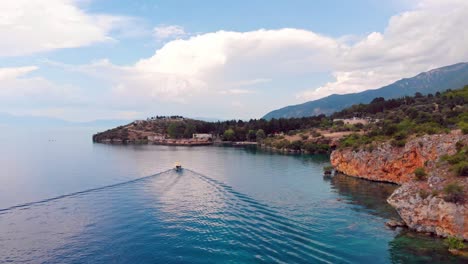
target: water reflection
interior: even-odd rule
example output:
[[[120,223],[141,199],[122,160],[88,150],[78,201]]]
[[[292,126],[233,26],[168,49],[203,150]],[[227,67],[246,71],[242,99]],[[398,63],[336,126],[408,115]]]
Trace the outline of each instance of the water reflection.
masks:
[[[370,213],[386,219],[393,218],[399,218],[399,216],[395,209],[388,204],[386,200],[398,186],[394,184],[375,182],[370,181],[354,177],[347,176],[342,174],[338,174],[329,178],[333,189],[345,198],[346,202],[361,206],[354,209],[359,210],[365,208]]]

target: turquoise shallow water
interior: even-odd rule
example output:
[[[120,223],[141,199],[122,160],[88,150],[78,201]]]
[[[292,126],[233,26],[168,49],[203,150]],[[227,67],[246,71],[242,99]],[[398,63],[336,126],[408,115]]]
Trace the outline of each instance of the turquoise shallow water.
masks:
[[[86,129],[60,130],[17,131],[3,138],[4,145],[0,161],[0,262],[53,263],[215,263],[223,262],[240,263],[278,262],[291,263],[397,263],[436,261],[442,263],[463,262],[448,255],[440,240],[403,231],[387,229],[384,224],[387,219],[397,217],[396,212],[384,202],[396,185],[371,182],[339,175],[329,178],[322,177],[322,167],[328,164],[328,156],[286,156],[250,149],[211,147],[124,146],[92,144],[89,137],[92,131]],[[180,161],[186,169],[180,173],[170,170],[174,161]]]

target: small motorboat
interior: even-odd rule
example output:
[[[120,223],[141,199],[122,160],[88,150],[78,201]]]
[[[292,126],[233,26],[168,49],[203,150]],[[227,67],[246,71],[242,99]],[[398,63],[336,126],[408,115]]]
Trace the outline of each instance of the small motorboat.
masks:
[[[175,169],[174,167],[175,171],[181,171],[182,169],[182,165],[178,162],[175,163]]]

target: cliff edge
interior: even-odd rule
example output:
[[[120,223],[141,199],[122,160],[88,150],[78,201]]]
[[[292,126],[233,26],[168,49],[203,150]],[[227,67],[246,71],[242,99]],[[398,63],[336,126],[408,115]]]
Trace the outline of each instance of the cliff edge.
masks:
[[[458,129],[446,134],[426,135],[408,140],[404,147],[393,146],[388,142],[381,143],[371,150],[353,150],[349,148],[336,150],[331,155],[331,162],[337,171],[352,176],[375,181],[381,181],[395,183],[401,185],[387,200],[397,211],[409,228],[421,232],[429,232],[443,237],[455,236],[468,240],[468,201],[462,197],[468,192],[468,177],[456,176],[447,162],[440,161],[447,155],[454,155],[468,144],[468,135],[463,135]],[[414,174],[417,169],[425,172],[420,178]],[[452,192],[454,188],[458,192],[456,198],[452,200]]]

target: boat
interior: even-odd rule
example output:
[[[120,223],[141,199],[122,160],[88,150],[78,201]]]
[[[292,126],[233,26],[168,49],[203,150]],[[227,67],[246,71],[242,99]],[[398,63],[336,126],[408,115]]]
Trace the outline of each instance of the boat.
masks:
[[[174,167],[175,171],[181,171],[182,169],[182,165],[178,162],[175,163],[175,169]]]

